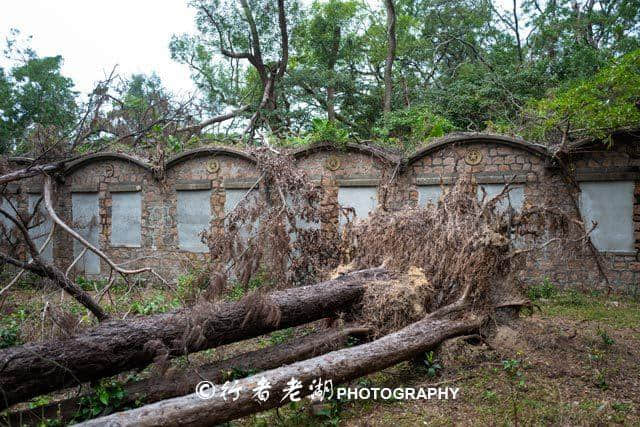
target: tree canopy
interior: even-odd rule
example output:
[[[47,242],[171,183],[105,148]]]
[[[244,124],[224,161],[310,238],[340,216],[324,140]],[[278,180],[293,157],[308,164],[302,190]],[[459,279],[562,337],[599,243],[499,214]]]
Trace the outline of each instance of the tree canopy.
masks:
[[[399,0],[379,2],[356,0],[316,0],[312,2],[249,0],[192,0],[188,4],[196,10],[196,33],[173,35],[169,48],[172,58],[190,69],[197,91],[190,100],[176,100],[155,75],[111,78],[101,83],[85,102],[73,90],[73,82],[61,74],[61,56],[40,58],[30,49],[21,49],[21,59],[12,67],[0,70],[0,150],[19,150],[37,129],[54,129],[59,139],[75,130],[72,144],[75,148],[96,149],[113,142],[136,149],[152,146],[161,138],[175,151],[214,141],[230,143],[303,143],[321,140],[374,140],[407,148],[452,131],[489,131],[514,134],[539,142],[557,143],[564,139],[604,138],[617,130],[636,131],[638,120],[638,54],[640,47],[640,0],[516,0],[508,10],[489,0]]]

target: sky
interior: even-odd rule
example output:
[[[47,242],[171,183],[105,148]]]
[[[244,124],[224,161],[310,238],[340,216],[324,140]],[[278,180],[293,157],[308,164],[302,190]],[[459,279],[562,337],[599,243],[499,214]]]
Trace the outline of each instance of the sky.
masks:
[[[128,76],[133,73],[150,73],[155,71],[167,87],[175,92],[184,94],[195,90],[188,68],[171,60],[168,46],[172,33],[195,33],[195,11],[187,6],[186,0],[112,0],[108,1],[88,0],[0,0],[0,43],[3,48],[10,28],[18,28],[23,36],[32,35],[31,46],[39,56],[63,55],[63,75],[73,78],[77,90],[85,94],[91,92],[95,82],[104,78],[116,64],[119,75]]]

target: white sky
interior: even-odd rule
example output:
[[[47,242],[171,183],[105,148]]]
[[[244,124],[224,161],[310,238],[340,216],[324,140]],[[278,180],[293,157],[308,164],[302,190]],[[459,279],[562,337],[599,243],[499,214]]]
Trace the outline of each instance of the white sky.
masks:
[[[168,46],[171,35],[175,33],[195,33],[194,10],[188,7],[186,0],[106,0],[0,0],[0,42],[3,49],[10,28],[18,28],[23,36],[32,35],[31,47],[41,56],[62,55],[64,59],[63,74],[73,79],[77,90],[87,94],[93,87],[95,82],[105,77],[117,63],[119,75],[127,76],[134,73],[150,74],[154,70],[167,87],[175,92],[185,93],[194,90],[188,68],[171,60]]]

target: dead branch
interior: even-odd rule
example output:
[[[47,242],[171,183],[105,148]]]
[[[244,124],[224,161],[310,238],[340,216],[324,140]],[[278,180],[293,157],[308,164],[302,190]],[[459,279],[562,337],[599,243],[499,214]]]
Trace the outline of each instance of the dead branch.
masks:
[[[7,184],[7,183],[24,179],[48,173],[54,173],[62,170],[65,166],[65,162],[61,161],[43,165],[32,165],[26,168],[14,171],[4,175],[0,176],[0,185]]]
[[[0,291],[0,296],[6,291],[12,287],[22,276],[26,270],[22,268],[15,277],[11,280],[7,286]],[[55,225],[53,225],[45,241],[38,251],[39,255],[43,252],[51,241],[55,230]],[[28,263],[32,263],[31,259]]]
[[[60,226],[60,228],[69,234],[84,246],[93,252],[105,261],[114,270],[124,276],[129,275],[138,274],[144,272],[149,272],[153,274],[161,280],[165,285],[167,282],[149,267],[131,270],[124,269],[116,264],[102,251],[91,244],[78,233],[76,232],[59,218],[53,207],[51,195],[52,191],[52,181],[50,176],[45,175],[44,180],[44,200],[47,211],[54,222]]]
[[[42,258],[31,237],[25,224],[5,210],[0,207],[0,214],[2,214],[15,224],[22,235],[25,243],[32,259],[30,262],[25,262],[4,254],[0,252],[0,259],[10,264],[22,269],[28,270],[43,277],[47,277],[53,280],[59,287],[67,292],[86,308],[100,321],[107,319],[109,317],[96,302],[83,290],[76,284],[67,278],[63,272],[52,263],[45,262]]]

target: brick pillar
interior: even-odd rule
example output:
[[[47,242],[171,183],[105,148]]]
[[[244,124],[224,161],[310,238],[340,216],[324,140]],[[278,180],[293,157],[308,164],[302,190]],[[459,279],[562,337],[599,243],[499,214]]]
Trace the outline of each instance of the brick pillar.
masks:
[[[634,198],[633,219],[634,228],[635,246],[636,251],[640,253],[640,181],[636,181],[635,184]]]

